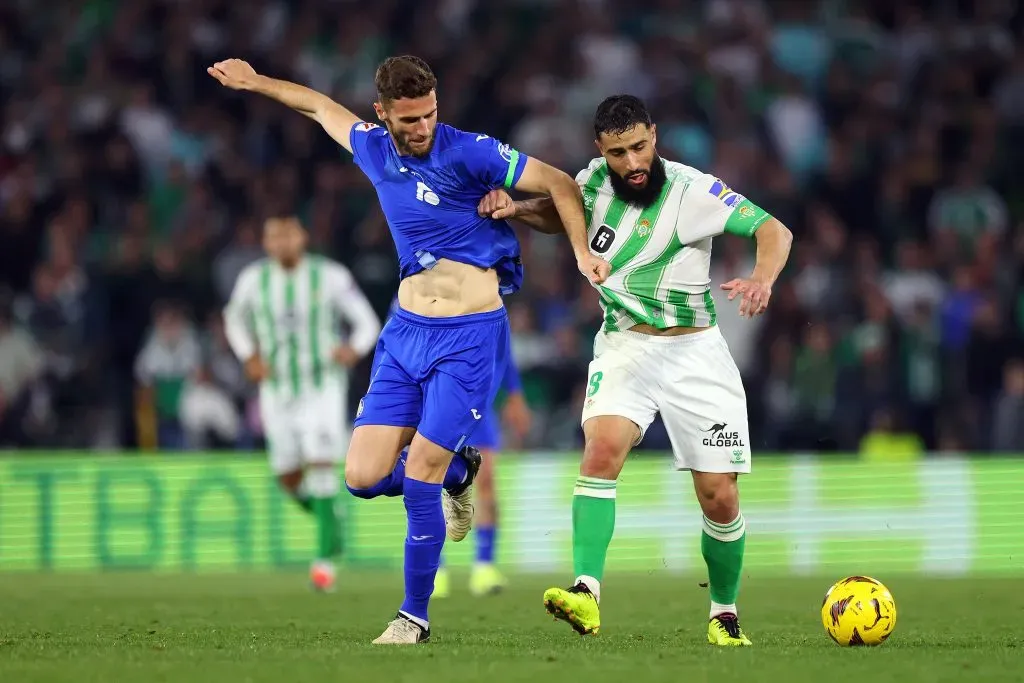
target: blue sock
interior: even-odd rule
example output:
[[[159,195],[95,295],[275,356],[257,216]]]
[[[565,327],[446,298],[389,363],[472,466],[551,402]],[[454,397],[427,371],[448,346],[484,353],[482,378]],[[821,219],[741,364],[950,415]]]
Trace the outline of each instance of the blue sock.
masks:
[[[445,475],[443,483],[443,488],[450,491],[464,483],[468,475],[468,469],[465,459],[456,453],[452,458]]]
[[[403,484],[405,477],[407,449],[402,449],[393,471],[372,487],[361,489],[353,488],[346,483],[346,487],[352,495],[366,499],[371,499],[380,496],[395,497],[403,494]]]
[[[405,478],[403,491],[408,523],[404,562],[405,598],[400,609],[401,612],[424,622],[428,622],[428,606],[445,538],[446,531],[441,502],[442,485]]]
[[[496,529],[493,525],[492,526],[479,527],[475,529],[476,545],[476,562],[483,564],[493,563]]]

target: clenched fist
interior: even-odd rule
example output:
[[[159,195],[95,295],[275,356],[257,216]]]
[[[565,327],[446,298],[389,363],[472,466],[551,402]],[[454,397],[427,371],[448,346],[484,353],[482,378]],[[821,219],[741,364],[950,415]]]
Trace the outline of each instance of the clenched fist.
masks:
[[[508,219],[514,217],[516,213],[516,208],[515,203],[507,192],[500,188],[492,190],[479,201],[478,208],[478,212],[481,217],[489,217],[496,220]]]
[[[610,276],[611,267],[610,263],[598,256],[588,253],[577,258],[577,265],[580,271],[592,284],[601,284]]]

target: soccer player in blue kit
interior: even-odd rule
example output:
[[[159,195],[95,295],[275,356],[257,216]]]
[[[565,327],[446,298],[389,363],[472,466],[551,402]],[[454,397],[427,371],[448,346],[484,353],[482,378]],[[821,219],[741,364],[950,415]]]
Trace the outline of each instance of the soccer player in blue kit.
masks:
[[[260,75],[246,62],[234,58],[214,64],[207,72],[224,86],[270,97],[316,121],[346,150],[373,184],[392,233],[400,263],[399,309],[383,328],[375,353],[369,388],[359,406],[346,458],[345,479],[348,489],[358,497],[403,494],[408,523],[404,559],[405,598],[398,612],[375,644],[417,644],[429,639],[428,607],[445,536],[461,541],[472,522],[471,485],[481,460],[475,449],[465,448],[498,389],[509,344],[509,324],[502,297],[520,288],[523,272],[518,241],[509,223],[478,215],[478,200],[492,189],[504,187],[551,197],[573,248],[579,270],[594,284],[605,281],[611,266],[589,251],[580,191],[573,178],[486,135],[468,133],[438,122],[436,80],[428,65],[416,56],[386,58],[374,74],[378,99],[373,105],[381,125],[364,121],[327,96],[300,85]],[[400,462],[399,453],[408,446],[407,458]]]

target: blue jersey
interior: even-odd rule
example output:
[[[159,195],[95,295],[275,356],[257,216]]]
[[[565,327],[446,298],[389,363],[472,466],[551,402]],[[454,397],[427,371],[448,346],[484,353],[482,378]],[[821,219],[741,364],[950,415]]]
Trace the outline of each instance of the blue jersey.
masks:
[[[519,290],[523,275],[519,241],[508,222],[478,216],[477,206],[481,198],[494,188],[512,188],[521,176],[527,160],[526,156],[489,136],[465,132],[444,124],[435,127],[433,148],[426,157],[403,156],[399,154],[386,128],[371,123],[359,122],[352,127],[350,139],[355,161],[373,184],[396,246],[402,279],[432,267],[441,258],[497,270],[501,295]]]

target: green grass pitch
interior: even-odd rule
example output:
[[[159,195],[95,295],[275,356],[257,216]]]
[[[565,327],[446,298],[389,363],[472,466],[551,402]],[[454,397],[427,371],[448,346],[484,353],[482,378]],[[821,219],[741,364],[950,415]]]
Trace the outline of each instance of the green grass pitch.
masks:
[[[822,630],[818,612],[823,593],[835,578],[747,578],[741,594],[741,616],[754,648],[719,650],[706,644],[707,591],[694,579],[660,573],[606,576],[601,635],[583,639],[544,614],[540,593],[553,582],[550,577],[518,576],[504,595],[477,599],[470,597],[458,572],[453,575],[453,595],[432,605],[433,643],[419,647],[383,648],[371,645],[401,601],[399,574],[342,573],[339,591],[329,596],[310,593],[301,574],[184,575],[111,574],[5,575],[0,579],[0,681],[21,683],[66,681],[77,683],[127,681],[200,683],[369,681],[426,683],[570,681],[574,683],[671,681],[675,683],[754,681],[816,682],[1024,681],[1024,596],[1019,579],[941,580],[907,576],[879,576],[896,595],[898,624],[891,639],[879,648],[839,648]]]

